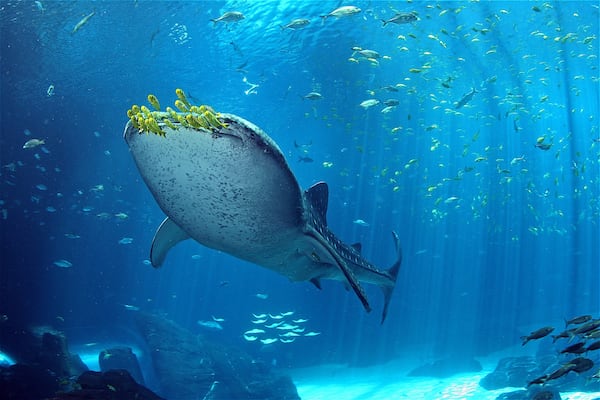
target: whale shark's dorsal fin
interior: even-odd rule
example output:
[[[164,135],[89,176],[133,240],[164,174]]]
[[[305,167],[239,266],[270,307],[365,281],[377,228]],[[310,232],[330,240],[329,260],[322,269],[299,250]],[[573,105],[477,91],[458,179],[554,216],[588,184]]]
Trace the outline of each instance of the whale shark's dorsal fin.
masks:
[[[326,217],[328,206],[328,185],[322,181],[318,182],[305,191],[306,198],[310,203],[315,212],[321,217],[323,223],[327,225]]]
[[[172,220],[167,217],[160,225],[156,232],[152,242],[150,254],[150,260],[153,267],[160,267],[164,260],[168,251],[173,247],[180,242],[191,237],[176,224]]]

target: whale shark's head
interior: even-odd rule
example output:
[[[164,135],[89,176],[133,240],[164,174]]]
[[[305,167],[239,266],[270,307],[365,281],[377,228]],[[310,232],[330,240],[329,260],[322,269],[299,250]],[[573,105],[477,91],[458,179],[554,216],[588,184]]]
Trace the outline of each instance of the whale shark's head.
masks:
[[[255,125],[235,115],[216,113],[208,108],[190,106],[188,112],[153,111],[140,107],[129,111],[130,120],[125,127],[124,137],[142,177],[163,212],[190,237],[209,247],[221,250],[253,262],[258,258],[276,252],[272,248],[301,228],[303,215],[302,192],[281,151],[274,141]]]

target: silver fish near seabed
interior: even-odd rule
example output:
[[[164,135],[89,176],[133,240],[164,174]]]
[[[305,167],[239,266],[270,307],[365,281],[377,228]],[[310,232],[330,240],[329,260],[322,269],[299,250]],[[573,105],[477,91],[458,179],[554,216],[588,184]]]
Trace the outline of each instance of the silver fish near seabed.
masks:
[[[142,177],[160,207],[167,216],[156,232],[152,245],[150,259],[153,266],[158,267],[164,262],[167,252],[179,242],[191,238],[204,245],[267,268],[286,276],[293,281],[309,281],[319,288],[321,279],[338,280],[349,284],[368,312],[371,308],[360,282],[375,284],[383,291],[385,300],[381,323],[385,320],[390,299],[402,259],[398,236],[392,233],[398,258],[389,270],[381,270],[360,255],[360,245],[349,246],[341,241],[328,229],[326,218],[328,199],[327,183],[320,182],[303,192],[277,144],[259,128],[240,117],[230,114],[219,114],[218,118],[223,125],[211,131],[184,125],[173,120],[167,124],[159,123],[161,135],[143,134],[129,121],[125,128],[124,137]]]

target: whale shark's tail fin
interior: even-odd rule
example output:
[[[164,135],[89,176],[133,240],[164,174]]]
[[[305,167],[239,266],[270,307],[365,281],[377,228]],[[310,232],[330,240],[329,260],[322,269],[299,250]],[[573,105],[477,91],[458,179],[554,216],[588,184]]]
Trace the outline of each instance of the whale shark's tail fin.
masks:
[[[399,238],[396,232],[392,231],[393,238],[395,247],[397,253],[397,257],[396,261],[392,266],[387,272],[392,280],[393,283],[390,285],[380,286],[384,296],[384,306],[382,314],[381,324],[383,324],[386,318],[388,310],[389,303],[395,286],[398,273],[401,265],[402,259],[402,250],[399,242]]]

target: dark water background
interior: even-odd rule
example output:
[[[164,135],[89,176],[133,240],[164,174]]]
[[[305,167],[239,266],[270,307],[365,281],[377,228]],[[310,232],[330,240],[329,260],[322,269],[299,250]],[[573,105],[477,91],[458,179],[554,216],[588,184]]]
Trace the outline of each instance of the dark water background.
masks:
[[[202,332],[292,367],[331,362],[348,362],[363,365],[400,357],[434,358],[456,353],[483,355],[520,343],[518,337],[542,325],[561,324],[564,317],[600,311],[599,157],[598,2],[354,2],[363,12],[351,17],[321,21],[319,17],[343,4],[335,2],[189,2],[99,1],[43,2],[43,11],[32,1],[0,3],[1,130],[0,143],[0,315],[15,326],[49,325],[66,332],[72,345],[110,340],[136,343],[131,307],[162,314],[196,332]],[[154,232],[164,216],[141,180],[122,136],[127,109],[153,92],[163,104],[173,103],[177,86],[183,88],[196,102],[244,117],[261,127],[280,145],[303,189],[322,179],[330,186],[328,221],[332,230],[349,243],[361,241],[364,256],[386,269],[394,260],[390,230],[398,230],[405,256],[386,323],[379,326],[382,297],[377,287],[366,288],[375,311],[367,315],[354,295],[336,282],[325,282],[321,292],[308,283],[291,283],[277,274],[189,242],[177,246],[159,271],[145,264]],[[295,311],[294,318],[307,318],[306,328],[322,334],[268,346],[242,339],[255,313]],[[420,20],[412,24],[381,26],[395,10],[418,13]],[[400,100],[396,109],[384,114],[382,104],[364,110],[359,104],[368,98]],[[233,9],[245,13],[244,21],[214,26],[209,20]],[[223,331],[209,332],[196,324],[213,316],[224,318]],[[310,25],[297,32],[279,27],[295,18],[310,18]],[[378,65],[352,52],[354,46],[379,51]],[[21,148],[31,138],[45,139],[43,147]],[[454,104],[473,89],[477,91],[463,108]],[[95,14],[73,35],[74,25],[94,10]],[[311,90],[323,94],[320,101],[302,99]],[[543,150],[535,146],[541,136],[551,149]],[[56,260],[69,260],[71,268],[56,267]],[[260,86],[251,95],[244,80]],[[312,158],[313,162],[299,162],[299,156]],[[352,223],[360,218],[370,226]],[[303,149],[293,144],[312,144]]]

